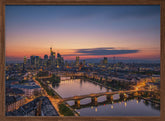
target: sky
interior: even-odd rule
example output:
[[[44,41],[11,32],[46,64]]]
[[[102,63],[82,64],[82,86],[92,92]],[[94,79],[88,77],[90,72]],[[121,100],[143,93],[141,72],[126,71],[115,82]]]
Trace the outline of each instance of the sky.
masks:
[[[144,6],[124,6],[126,5],[118,6],[112,5],[84,6],[42,6],[25,6],[7,5],[5,13],[5,25],[6,59],[7,62],[13,62],[22,61],[25,55],[28,59],[31,55],[35,55],[43,57],[45,54],[50,55],[50,46],[57,53],[59,53],[63,56],[65,60],[75,60],[76,56],[80,56],[80,59],[99,59],[105,57],[111,58],[115,57],[121,60],[137,60],[160,61],[160,6],[156,5]]]

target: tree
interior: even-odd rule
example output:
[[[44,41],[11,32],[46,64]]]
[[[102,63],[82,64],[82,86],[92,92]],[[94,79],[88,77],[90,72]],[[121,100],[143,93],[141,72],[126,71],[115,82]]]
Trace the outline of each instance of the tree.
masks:
[[[50,79],[51,82],[54,83],[60,83],[60,77],[58,77],[53,74],[51,78]]]

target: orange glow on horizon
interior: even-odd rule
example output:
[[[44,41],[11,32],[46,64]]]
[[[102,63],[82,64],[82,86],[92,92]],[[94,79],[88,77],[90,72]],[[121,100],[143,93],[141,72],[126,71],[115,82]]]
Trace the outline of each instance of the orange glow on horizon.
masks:
[[[158,51],[140,52],[136,53],[126,54],[110,55],[85,55],[79,54],[74,52],[74,50],[61,50],[63,49],[56,51],[57,50],[52,50],[56,52],[56,56],[58,52],[59,53],[60,53],[65,60],[75,60],[75,57],[78,56],[81,58],[79,59],[83,59],[100,58],[106,57],[111,58],[115,57],[118,58],[122,58],[122,60],[133,59],[149,59],[160,58],[160,52]],[[10,51],[10,53],[9,55],[7,51],[6,54],[7,57],[24,58],[22,57],[27,56],[27,58],[30,58],[31,55],[40,56],[42,58],[43,58],[45,54],[49,56],[50,54],[49,50],[45,49],[41,51],[41,50],[38,49],[38,52],[37,50],[35,51],[32,50],[26,51],[17,52],[19,51]],[[70,55],[71,53],[71,56],[67,56],[68,54]],[[73,57],[72,55],[73,53]]]

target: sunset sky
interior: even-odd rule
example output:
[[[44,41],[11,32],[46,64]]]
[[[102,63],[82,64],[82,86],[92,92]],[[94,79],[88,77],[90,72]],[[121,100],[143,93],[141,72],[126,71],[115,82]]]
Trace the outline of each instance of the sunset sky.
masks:
[[[54,52],[58,52],[63,56],[66,61],[71,59],[75,60],[75,56],[79,55],[81,59],[95,58],[112,57],[118,57],[121,59],[148,60],[160,60],[160,6],[153,5],[155,6],[6,6],[5,21],[5,30],[6,52],[6,61],[18,61],[23,60],[24,56],[30,57],[32,55],[37,55],[42,57],[42,59],[45,54],[49,55],[50,51],[49,50],[51,46]]]

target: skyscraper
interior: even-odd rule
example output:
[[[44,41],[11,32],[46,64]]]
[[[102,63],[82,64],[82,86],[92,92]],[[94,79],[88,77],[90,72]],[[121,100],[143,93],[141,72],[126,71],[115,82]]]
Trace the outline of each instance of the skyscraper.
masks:
[[[39,65],[40,61],[40,57],[38,56],[33,57],[35,58],[34,61],[35,67],[38,68],[40,64]]]
[[[79,66],[79,56],[76,56],[76,66]]]
[[[106,57],[104,57],[103,62],[103,64],[107,64],[108,62],[108,58]]]
[[[52,52],[52,47],[50,47],[50,56]]]
[[[44,55],[43,65],[44,64],[46,67],[48,64],[48,55]]]
[[[57,62],[56,60],[57,64],[57,67],[59,67],[61,63],[61,56],[58,52],[57,55]]]
[[[26,65],[27,58],[28,57],[24,56],[24,65]]]
[[[48,60],[48,55],[44,55],[44,60]]]
[[[86,60],[83,60],[83,64],[84,66],[86,62],[84,61]]]
[[[62,56],[61,57],[60,53],[57,53],[57,66],[63,66],[64,64],[64,60]]]
[[[31,55],[33,56],[30,56],[30,64],[33,65],[34,65],[35,61],[35,56]]]
[[[55,65],[55,51],[54,53],[51,46],[50,49],[50,59],[51,65]]]

